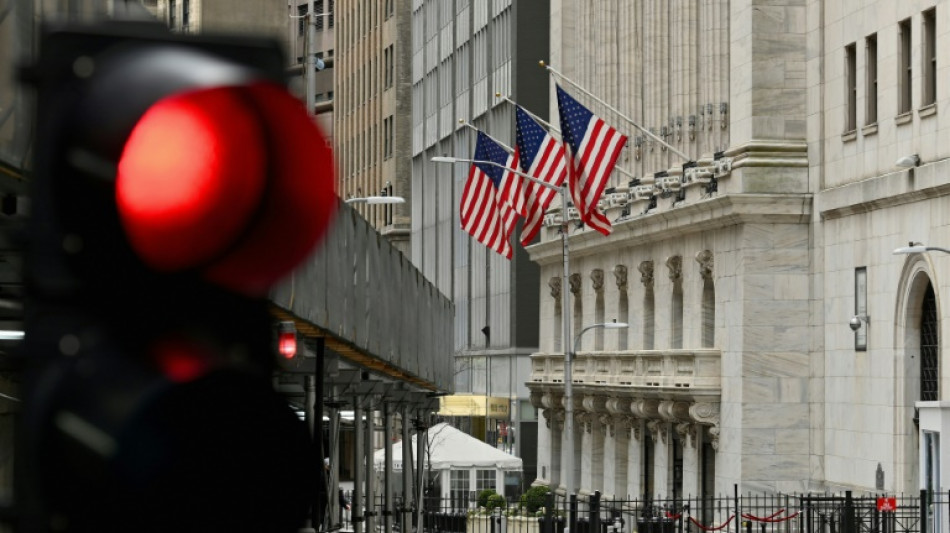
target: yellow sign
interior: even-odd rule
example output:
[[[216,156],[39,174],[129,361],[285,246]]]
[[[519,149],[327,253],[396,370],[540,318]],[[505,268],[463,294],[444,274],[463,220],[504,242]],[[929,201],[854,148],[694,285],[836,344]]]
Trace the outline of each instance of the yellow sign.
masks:
[[[440,409],[439,414],[445,416],[485,416],[496,419],[507,419],[509,415],[509,409],[510,399],[502,397],[493,397],[481,395],[454,395],[440,398]]]

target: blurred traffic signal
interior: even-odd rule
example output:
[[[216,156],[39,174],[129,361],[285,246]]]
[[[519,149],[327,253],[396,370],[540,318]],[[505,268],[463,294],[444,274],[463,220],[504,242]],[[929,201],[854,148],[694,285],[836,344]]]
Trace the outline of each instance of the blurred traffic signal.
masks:
[[[27,288],[26,347],[29,363],[22,433],[18,444],[17,491],[25,530],[102,531],[295,531],[313,501],[318,464],[307,430],[270,384],[277,358],[272,320],[265,299],[268,288],[305,258],[327,229],[336,204],[331,151],[303,108],[284,88],[284,57],[274,41],[243,38],[169,36],[147,25],[55,29],[44,34],[37,63],[23,72],[37,90],[37,123]]]

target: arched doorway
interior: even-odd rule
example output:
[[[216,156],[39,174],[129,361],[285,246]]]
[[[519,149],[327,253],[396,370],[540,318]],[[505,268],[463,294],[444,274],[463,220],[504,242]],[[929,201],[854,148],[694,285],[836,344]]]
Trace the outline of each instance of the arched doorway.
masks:
[[[905,265],[898,292],[897,321],[895,335],[895,434],[897,439],[895,453],[895,490],[909,493],[917,492],[919,486],[919,419],[915,403],[919,401],[933,401],[939,399],[939,317],[938,306],[929,259],[926,255],[910,256]]]

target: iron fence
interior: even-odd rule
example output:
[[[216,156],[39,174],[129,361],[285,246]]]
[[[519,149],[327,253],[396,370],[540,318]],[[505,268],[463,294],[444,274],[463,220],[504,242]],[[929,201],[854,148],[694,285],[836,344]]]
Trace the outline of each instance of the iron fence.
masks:
[[[851,494],[740,494],[698,497],[621,499],[603,498],[598,494],[565,497],[560,494],[548,493],[541,507],[529,510],[516,498],[508,498],[504,503],[492,508],[479,507],[473,498],[464,503],[452,498],[425,498],[421,515],[424,533],[564,533],[567,528],[572,533],[940,533],[949,532],[950,493],[928,493],[923,491],[917,495]],[[417,531],[417,512],[415,505],[404,505],[398,497],[391,512],[386,510],[384,501],[379,497],[369,509],[364,505],[358,513],[343,511],[340,518],[341,530],[353,530],[353,517],[365,525],[367,517],[375,517],[374,530],[384,530],[384,516],[391,514],[394,531]]]

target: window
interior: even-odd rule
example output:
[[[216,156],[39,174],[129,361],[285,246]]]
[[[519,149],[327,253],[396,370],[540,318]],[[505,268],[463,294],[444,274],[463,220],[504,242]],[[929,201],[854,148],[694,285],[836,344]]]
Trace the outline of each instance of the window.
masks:
[[[867,37],[865,44],[866,58],[866,109],[865,124],[869,125],[877,122],[877,105],[878,85],[877,62],[877,39],[876,34]]]
[[[911,92],[912,88],[911,39],[911,22],[909,18],[900,22],[898,26],[899,32],[899,71],[898,75],[899,103],[898,114],[910,113],[912,106]]]
[[[383,127],[383,145],[384,159],[389,159],[393,154],[393,115],[388,117],[384,118]]]
[[[182,28],[188,28],[190,23],[190,0],[182,0]]]
[[[176,25],[176,0],[170,0],[168,5],[169,25],[170,29],[175,29]]]
[[[316,31],[322,31],[324,28],[324,4],[323,0],[315,0],[314,13],[315,27]]]
[[[308,12],[308,4],[301,4],[297,6],[298,16],[298,36],[302,37],[306,35],[307,22],[306,18],[305,18]]]
[[[494,470],[486,470],[478,469],[476,472],[476,492],[480,492],[487,489],[496,489],[496,476]]]
[[[936,25],[935,8],[923,12],[922,16],[923,46],[922,53],[922,95],[921,106],[933,105],[936,101],[937,76],[936,65]]]
[[[334,28],[335,6],[335,0],[329,0],[328,3],[329,7],[328,11],[329,15],[327,16],[328,20],[328,28]]]
[[[390,45],[385,50],[385,75],[384,73],[385,81],[385,88],[392,88],[394,81],[394,45]]]
[[[845,47],[845,72],[846,102],[844,131],[848,132],[855,131],[857,122],[856,107],[856,93],[857,89],[856,78],[856,47],[854,42]]]
[[[466,509],[469,498],[469,470],[450,470],[450,494],[453,510],[462,510]]]
[[[859,328],[853,331],[855,335],[854,340],[855,351],[865,351],[867,348],[867,324],[866,320],[867,312],[867,271],[866,267],[859,267],[855,269],[855,314],[859,321]]]

